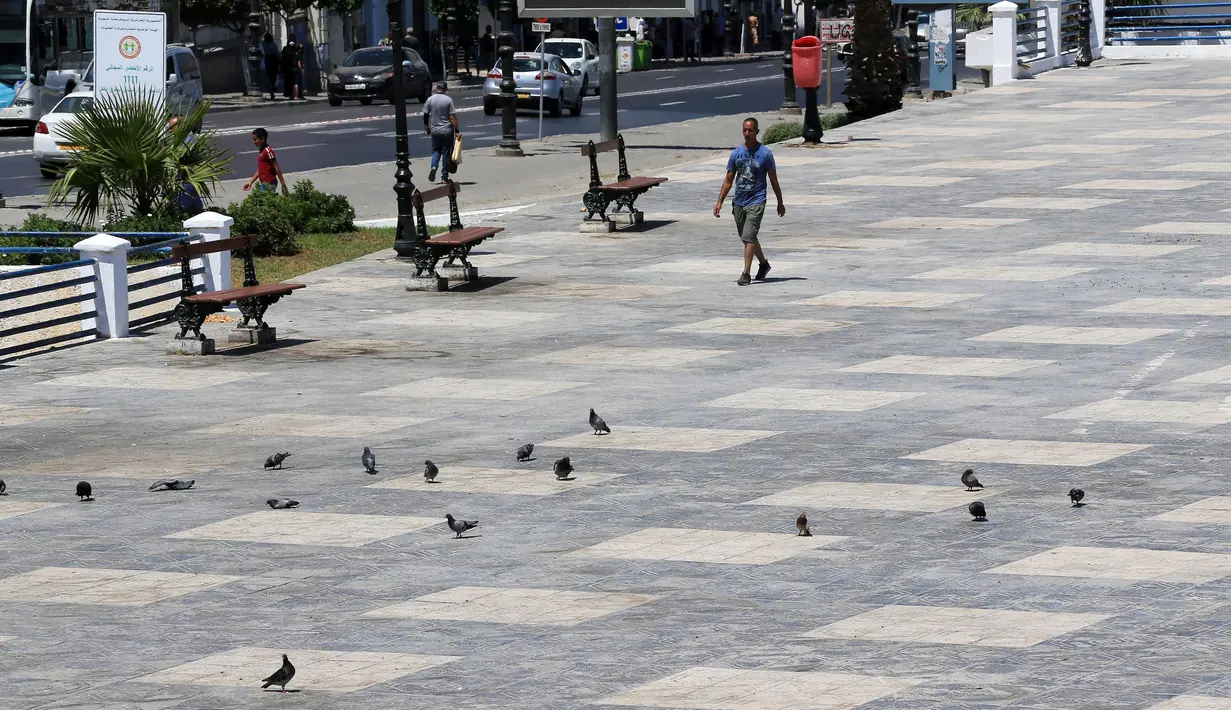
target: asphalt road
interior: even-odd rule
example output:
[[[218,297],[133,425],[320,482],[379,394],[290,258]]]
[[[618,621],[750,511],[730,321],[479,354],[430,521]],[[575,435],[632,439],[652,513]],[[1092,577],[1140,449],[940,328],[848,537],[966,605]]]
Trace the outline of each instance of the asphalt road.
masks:
[[[250,136],[251,128],[266,126],[285,173],[390,160],[394,150],[394,116],[390,104],[365,106],[350,102],[339,108],[314,103],[213,114],[205,126],[218,132],[220,143],[234,155],[230,178],[251,176],[255,169],[255,153]],[[619,126],[625,128],[667,123],[714,115],[772,110],[780,106],[784,97],[780,61],[700,66],[619,75]],[[9,196],[46,194],[50,181],[41,178],[30,151],[30,136],[0,136],[0,191]],[[501,138],[500,116],[483,115],[480,90],[453,92],[467,147],[495,145]],[[599,133],[599,97],[586,96],[581,117],[542,118],[543,136],[565,133]],[[412,100],[409,106],[410,148],[412,159],[430,155],[430,142],[423,133],[420,106]],[[536,139],[539,120],[536,112],[519,112],[517,129],[520,140]],[[834,102],[841,101],[844,72],[834,71]],[[797,98],[802,106],[802,90]]]

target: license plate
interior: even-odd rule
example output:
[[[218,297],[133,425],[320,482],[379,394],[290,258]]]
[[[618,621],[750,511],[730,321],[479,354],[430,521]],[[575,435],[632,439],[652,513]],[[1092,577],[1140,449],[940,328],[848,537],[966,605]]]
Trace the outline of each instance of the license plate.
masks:
[[[59,145],[58,149],[62,151],[74,151],[83,149],[83,146],[73,145]]]
[[[356,84],[347,84],[343,86],[347,90],[361,90],[366,88],[366,84],[360,83]]]
[[[528,99],[530,98],[530,94],[526,93],[520,93],[516,95],[518,99]]]

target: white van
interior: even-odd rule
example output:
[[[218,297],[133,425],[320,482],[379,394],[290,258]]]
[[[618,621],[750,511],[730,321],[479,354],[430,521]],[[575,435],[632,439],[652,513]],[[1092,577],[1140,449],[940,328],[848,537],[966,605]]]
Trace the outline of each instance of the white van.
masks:
[[[166,90],[167,105],[174,114],[184,115],[197,105],[203,98],[203,92],[201,74],[198,62],[192,49],[182,44],[169,44],[166,49],[166,69],[167,73]],[[93,90],[94,67],[92,62],[80,87],[84,90]]]

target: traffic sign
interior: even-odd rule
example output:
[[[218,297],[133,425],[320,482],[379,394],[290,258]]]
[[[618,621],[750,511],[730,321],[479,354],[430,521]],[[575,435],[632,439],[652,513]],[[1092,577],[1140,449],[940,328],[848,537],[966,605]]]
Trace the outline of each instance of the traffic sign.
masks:
[[[822,43],[841,43],[853,41],[854,21],[852,18],[840,18],[836,19],[821,19],[819,35]]]
[[[532,23],[532,33],[550,33],[552,30],[550,21],[536,21]]]

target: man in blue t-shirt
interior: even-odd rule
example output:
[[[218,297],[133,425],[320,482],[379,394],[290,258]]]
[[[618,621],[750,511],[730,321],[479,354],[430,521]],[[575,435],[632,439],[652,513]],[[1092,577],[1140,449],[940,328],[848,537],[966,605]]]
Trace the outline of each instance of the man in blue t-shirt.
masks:
[[[750,273],[753,256],[759,260],[759,267],[755,278],[760,281],[765,278],[771,267],[762,250],[757,237],[767,202],[767,178],[774,191],[777,202],[777,213],[781,218],[785,213],[781,190],[777,179],[775,162],[771,150],[758,142],[759,124],[755,118],[746,118],[742,125],[744,143],[733,150],[728,160],[726,176],[717,202],[714,207],[713,213],[716,218],[720,217],[721,209],[728,193],[734,183],[733,213],[738,234],[744,244],[744,269],[736,283],[742,286],[750,284],[752,280]]]

